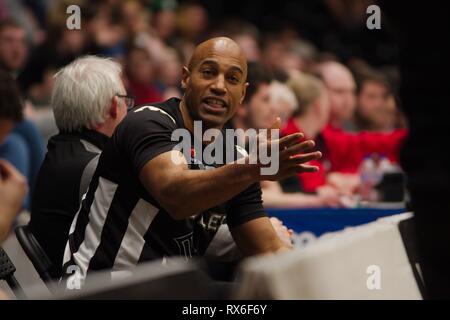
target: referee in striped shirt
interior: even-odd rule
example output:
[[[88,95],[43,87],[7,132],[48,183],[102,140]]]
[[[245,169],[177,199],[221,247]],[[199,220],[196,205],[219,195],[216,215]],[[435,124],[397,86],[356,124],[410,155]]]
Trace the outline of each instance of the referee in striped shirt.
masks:
[[[312,141],[298,142],[300,133],[285,137],[280,140],[279,171],[273,176],[262,176],[260,170],[263,165],[232,162],[224,165],[203,163],[194,152],[189,160],[175,148],[179,142],[171,140],[173,132],[178,129],[185,129],[194,134],[194,121],[201,121],[204,130],[211,128],[222,130],[225,123],[234,115],[237,105],[243,101],[246,89],[247,64],[244,54],[237,44],[229,38],[212,38],[200,44],[195,50],[188,66],[183,68],[182,84],[186,92],[181,100],[173,98],[161,103],[134,107],[116,129],[112,137],[105,145],[87,193],[72,223],[65,251],[63,269],[67,271],[70,266],[77,266],[82,279],[86,279],[91,271],[110,269],[112,279],[130,273],[137,263],[176,255],[189,259],[193,256],[204,255],[222,223],[226,222],[240,251],[245,255],[250,255],[281,251],[289,248],[277,235],[263,208],[259,183],[263,179],[278,180],[299,172],[317,171],[316,167],[303,164],[322,155],[318,152],[305,153],[299,156],[291,157],[314,146]],[[249,157],[238,147],[237,153],[244,157]],[[201,137],[192,135],[192,144]]]

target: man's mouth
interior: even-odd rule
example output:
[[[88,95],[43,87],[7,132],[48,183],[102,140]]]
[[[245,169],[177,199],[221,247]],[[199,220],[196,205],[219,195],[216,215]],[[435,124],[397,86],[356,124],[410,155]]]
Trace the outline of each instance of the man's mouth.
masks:
[[[223,99],[209,97],[202,100],[202,101],[210,110],[218,112],[222,112],[227,109],[226,108],[227,104]]]

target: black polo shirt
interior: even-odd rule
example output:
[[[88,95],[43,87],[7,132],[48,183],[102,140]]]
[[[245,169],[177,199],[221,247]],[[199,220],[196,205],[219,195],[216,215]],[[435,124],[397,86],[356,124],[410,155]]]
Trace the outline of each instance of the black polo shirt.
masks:
[[[97,165],[99,155],[109,137],[96,131],[86,129],[81,132],[71,133],[61,133],[54,136],[48,141],[48,151],[39,172],[35,189],[32,200],[30,228],[54,265],[54,269],[51,273],[53,277],[60,277],[64,250],[68,237],[69,229],[73,219],[80,206],[81,197],[85,193]]]

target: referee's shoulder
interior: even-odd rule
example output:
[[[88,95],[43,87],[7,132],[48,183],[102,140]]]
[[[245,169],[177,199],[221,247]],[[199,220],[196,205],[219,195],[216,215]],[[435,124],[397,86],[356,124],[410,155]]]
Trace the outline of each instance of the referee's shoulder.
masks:
[[[132,121],[130,122],[139,121],[154,120],[154,121],[172,124],[176,124],[176,119],[175,108],[177,107],[172,104],[170,100],[162,102],[156,103],[149,103],[138,105],[129,110],[125,120]]]

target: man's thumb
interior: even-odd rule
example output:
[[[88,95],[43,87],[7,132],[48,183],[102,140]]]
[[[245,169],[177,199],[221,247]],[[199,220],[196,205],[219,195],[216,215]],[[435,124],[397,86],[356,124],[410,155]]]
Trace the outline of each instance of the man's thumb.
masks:
[[[268,131],[269,131],[268,134],[269,141],[272,137],[272,130],[277,130],[281,129],[281,121],[280,117],[276,117],[275,121],[273,123]]]
[[[272,125],[270,129],[281,129],[281,121],[280,117],[276,117],[276,118]]]

